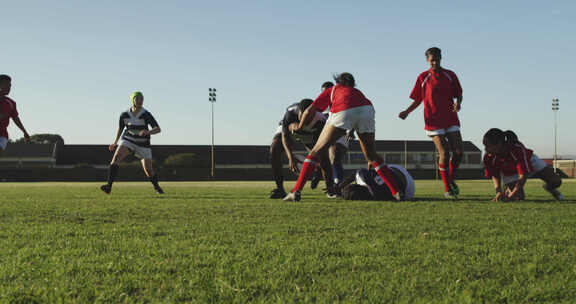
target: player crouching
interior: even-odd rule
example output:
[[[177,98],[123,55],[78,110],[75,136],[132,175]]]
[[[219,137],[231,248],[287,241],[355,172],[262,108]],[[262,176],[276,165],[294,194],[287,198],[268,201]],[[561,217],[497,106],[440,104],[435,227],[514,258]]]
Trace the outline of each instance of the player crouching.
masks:
[[[145,173],[154,187],[156,193],[163,194],[164,192],[158,183],[158,178],[153,168],[152,161],[152,154],[150,146],[150,136],[161,132],[160,127],[150,112],[143,108],[143,104],[144,98],[142,92],[134,92],[131,96],[131,100],[132,104],[131,108],[121,114],[119,122],[119,126],[114,143],[109,146],[109,150],[115,152],[110,165],[107,184],[101,186],[101,190],[107,194],[111,193],[112,185],[118,173],[119,165],[129,154],[133,154],[140,159]],[[150,131],[148,126],[151,127]]]
[[[496,192],[493,201],[510,200],[525,200],[524,186],[528,177],[537,177],[541,179],[546,183],[542,187],[553,196],[557,200],[563,200],[563,194],[556,189],[561,186],[562,180],[558,175],[529,149],[519,142],[515,133],[511,131],[503,131],[494,127],[488,131],[484,136],[483,143],[485,147],[486,154],[483,159],[486,177],[492,179]],[[505,184],[505,190],[502,189],[501,183]]]

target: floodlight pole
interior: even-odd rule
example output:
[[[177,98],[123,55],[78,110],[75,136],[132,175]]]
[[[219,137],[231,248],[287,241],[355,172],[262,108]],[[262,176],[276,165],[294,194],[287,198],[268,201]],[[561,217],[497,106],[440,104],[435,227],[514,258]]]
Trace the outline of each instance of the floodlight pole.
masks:
[[[209,88],[209,101],[211,104],[211,170],[210,175],[212,179],[215,177],[215,168],[214,137],[214,105],[216,101],[216,89],[214,88]]]
[[[558,159],[557,150],[557,125],[559,106],[559,100],[558,98],[554,98],[553,100],[552,98],[552,109],[554,113],[554,151],[553,164],[554,172],[557,173],[557,157]]]

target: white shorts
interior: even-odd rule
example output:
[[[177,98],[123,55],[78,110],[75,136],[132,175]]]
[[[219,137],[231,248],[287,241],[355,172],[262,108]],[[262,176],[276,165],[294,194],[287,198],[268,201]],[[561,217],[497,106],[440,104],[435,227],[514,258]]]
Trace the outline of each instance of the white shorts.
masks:
[[[348,130],[354,130],[358,133],[375,133],[375,111],[372,105],[366,105],[362,106],[353,108],[334,113],[331,112],[328,119],[326,123],[338,128]]]
[[[548,166],[547,165],[547,164],[537,156],[533,154],[530,160],[533,169],[534,170],[526,175],[530,177],[536,174],[541,171]],[[516,174],[514,175],[506,176],[502,175],[501,177],[502,181],[505,185],[515,182],[519,180],[519,176],[520,175]]]
[[[133,143],[128,141],[120,140],[119,146],[122,146],[128,148],[137,157],[141,159],[152,159],[152,153],[151,148],[143,147],[137,145]]]
[[[8,138],[4,137],[0,137],[0,148],[2,151],[5,150],[8,142]]]
[[[460,126],[455,125],[444,129],[430,130],[426,130],[426,135],[431,137],[434,136],[440,135],[444,135],[448,133],[458,132],[461,130],[460,127]]]

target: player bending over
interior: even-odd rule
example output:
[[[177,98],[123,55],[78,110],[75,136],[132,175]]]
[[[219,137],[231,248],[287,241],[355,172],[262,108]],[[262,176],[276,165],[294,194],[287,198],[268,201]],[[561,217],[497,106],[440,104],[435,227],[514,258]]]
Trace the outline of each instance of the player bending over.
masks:
[[[320,133],[325,125],[325,118],[320,112],[309,122],[305,128],[296,130],[300,123],[302,115],[307,108],[314,102],[310,99],[303,99],[303,100],[288,107],[284,116],[279,125],[270,147],[271,161],[274,179],[276,183],[276,189],[272,190],[270,194],[270,198],[275,199],[286,197],[286,193],[283,186],[282,159],[282,151],[286,154],[289,164],[290,172],[299,173],[298,164],[301,162],[296,157],[293,150],[295,142],[301,143],[306,149],[310,149],[316,142]],[[334,197],[334,192],[332,171],[327,152],[322,157],[321,169],[326,181],[327,193],[329,197]]]
[[[438,165],[445,189],[444,197],[449,198],[457,198],[459,190],[455,182],[455,173],[461,162],[463,154],[462,139],[460,131],[460,124],[457,113],[461,110],[462,96],[462,88],[455,73],[440,66],[441,52],[440,48],[432,47],[425,52],[426,59],[430,65],[430,69],[419,75],[410,96],[414,101],[407,109],[399,114],[400,119],[406,119],[408,115],[424,101],[424,116],[426,133],[433,141],[439,154]]]
[[[560,176],[554,173],[553,169],[548,166],[529,149],[519,142],[515,133],[511,131],[503,131],[494,127],[485,133],[483,140],[486,153],[483,160],[486,178],[492,178],[496,192],[493,201],[521,200],[525,200],[524,186],[528,177],[537,177],[541,179],[546,183],[542,187],[547,191],[557,200],[563,200],[563,195],[557,189],[562,183]],[[504,184],[505,189],[502,189],[502,184]]]
[[[158,182],[158,178],[154,170],[152,163],[152,152],[150,146],[150,136],[161,132],[160,127],[150,112],[143,108],[144,98],[142,92],[134,92],[131,96],[132,106],[120,115],[119,126],[114,143],[109,146],[109,150],[115,153],[110,164],[107,184],[101,186],[101,190],[107,194],[111,193],[112,185],[118,173],[119,165],[129,154],[133,154],[137,157],[141,159],[142,166],[146,175],[150,180],[154,187],[156,193],[160,194],[164,193]]]
[[[9,137],[7,129],[11,118],[14,122],[23,133],[25,140],[29,142],[30,137],[25,128],[19,117],[19,114],[17,110],[15,101],[8,97],[10,93],[11,89],[11,78],[7,75],[0,75],[0,153],[6,149],[7,144],[9,140]]]
[[[325,151],[340,138],[346,135],[347,130],[354,130],[358,133],[358,137],[364,154],[370,165],[375,168],[378,174],[387,185],[396,200],[401,200],[401,195],[389,169],[383,162],[382,158],[376,153],[375,142],[375,112],[371,102],[360,91],[355,88],[355,79],[351,73],[343,73],[335,77],[337,85],[327,90],[323,91],[320,95],[304,113],[299,125],[295,131],[303,129],[318,113],[323,111],[330,106],[330,115],[318,140],[307,156],[295,186],[289,194],[285,197],[283,201],[301,201],[301,192],[306,182],[310,177]]]
[[[369,200],[386,201],[395,200],[390,191],[380,176],[372,169],[361,169],[356,171],[354,175],[351,175],[340,184],[342,196],[345,200]],[[413,177],[409,174],[407,170],[400,166],[394,165],[388,165],[394,179],[400,190],[404,195],[404,199],[408,200],[413,199],[415,191],[415,186]]]

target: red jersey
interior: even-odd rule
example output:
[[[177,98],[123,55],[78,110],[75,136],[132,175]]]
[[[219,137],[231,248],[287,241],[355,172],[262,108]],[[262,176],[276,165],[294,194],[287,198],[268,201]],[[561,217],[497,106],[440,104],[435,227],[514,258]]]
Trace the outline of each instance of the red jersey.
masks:
[[[430,130],[445,129],[454,126],[460,126],[460,124],[457,113],[453,111],[454,99],[462,96],[462,89],[456,74],[452,71],[441,68],[438,72],[431,69],[420,74],[417,79],[416,83],[409,97],[418,102],[424,102],[424,109],[425,129]]]
[[[533,172],[533,166],[532,168],[531,158],[533,154],[533,151],[525,147],[520,143],[513,144],[508,144],[505,148],[506,152],[502,155],[490,154],[486,154],[483,159],[485,171],[485,177],[490,178],[496,176],[498,178],[501,174],[505,176],[509,176],[517,174],[522,175]]]
[[[337,85],[325,90],[316,98],[312,105],[321,111],[323,111],[330,106],[330,112],[334,113],[353,108],[372,104],[363,94],[362,92],[355,88],[341,85]]]
[[[9,138],[7,128],[9,124],[11,118],[15,118],[19,115],[16,108],[16,104],[13,100],[6,96],[2,97],[4,98],[0,97],[0,113],[5,117],[0,120],[0,137]]]

